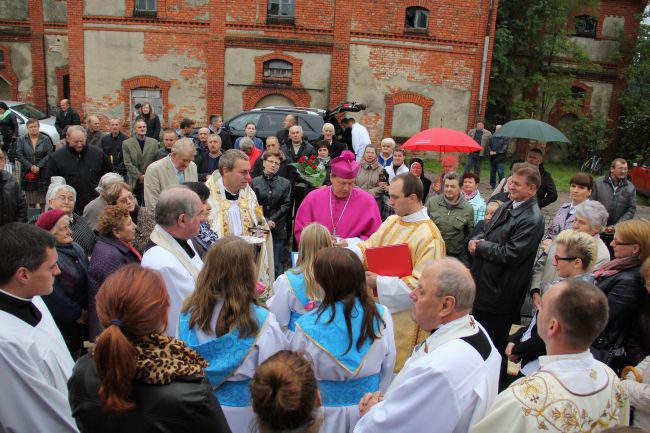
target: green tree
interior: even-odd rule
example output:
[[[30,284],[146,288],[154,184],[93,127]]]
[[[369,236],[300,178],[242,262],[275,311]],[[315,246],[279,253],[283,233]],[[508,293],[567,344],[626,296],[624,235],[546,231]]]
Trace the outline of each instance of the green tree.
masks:
[[[547,120],[551,111],[556,104],[561,105],[564,111],[579,113],[580,101],[572,96],[571,87],[576,75],[581,72],[594,70],[598,68],[572,38],[567,29],[567,19],[578,11],[594,7],[597,1],[591,0],[502,0],[499,5],[491,71],[487,116],[490,121],[498,123],[517,118],[530,117],[532,113],[536,119]]]
[[[626,76],[628,80],[628,87],[620,95],[619,102],[623,108],[623,114],[619,122],[620,135],[619,146],[616,153],[617,156],[639,161],[650,157],[650,103],[650,26],[642,20],[636,45],[635,45],[631,64],[626,71]]]

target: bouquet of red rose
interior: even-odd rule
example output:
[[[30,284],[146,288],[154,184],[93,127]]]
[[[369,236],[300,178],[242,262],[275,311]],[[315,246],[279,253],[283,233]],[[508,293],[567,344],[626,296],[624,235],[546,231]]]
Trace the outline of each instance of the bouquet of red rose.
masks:
[[[308,182],[313,187],[317,188],[323,185],[326,175],[326,168],[322,163],[318,161],[315,155],[313,155],[308,158],[302,156],[299,158],[297,163],[291,163],[290,165],[296,168],[301,178]]]

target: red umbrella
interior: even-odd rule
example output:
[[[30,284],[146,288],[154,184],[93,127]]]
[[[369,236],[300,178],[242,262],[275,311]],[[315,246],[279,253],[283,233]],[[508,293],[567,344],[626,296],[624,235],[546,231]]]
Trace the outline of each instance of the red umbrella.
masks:
[[[406,141],[401,147],[403,150],[420,151],[435,151],[443,153],[448,152],[464,152],[466,153],[483,150],[481,146],[469,136],[462,132],[446,128],[432,128],[419,132]]]

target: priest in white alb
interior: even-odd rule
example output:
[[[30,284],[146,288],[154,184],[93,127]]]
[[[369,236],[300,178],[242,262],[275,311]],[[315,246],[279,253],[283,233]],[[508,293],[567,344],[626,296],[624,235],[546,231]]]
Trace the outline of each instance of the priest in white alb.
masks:
[[[331,186],[322,187],[310,192],[302,202],[296,214],[294,229],[294,234],[297,242],[299,242],[301,233],[305,227],[313,222],[318,222],[328,229],[337,243],[342,246],[355,244],[370,237],[380,227],[381,219],[374,196],[354,185],[360,166],[355,160],[354,154],[349,151],[343,151],[340,156],[331,160]]]
[[[484,416],[497,395],[501,358],[486,332],[470,314],[475,293],[475,285],[470,273],[464,265],[454,258],[443,258],[427,265],[423,271],[416,289],[411,292],[412,308],[412,317],[429,335],[423,343],[417,347],[400,372],[394,379],[384,397],[380,392],[366,394],[359,403],[359,409],[362,416],[354,428],[355,433],[387,432],[396,433],[408,433],[429,431],[439,433],[466,433],[470,427]]]
[[[538,333],[546,345],[547,355],[539,358],[540,368],[534,373],[518,380],[500,394],[484,419],[473,427],[472,433],[507,433],[540,431],[576,433],[587,432],[599,432],[618,425],[629,425],[629,400],[617,375],[606,365],[595,359],[588,349],[605,327],[609,311],[607,298],[602,291],[590,283],[578,278],[564,280],[554,285],[542,295],[537,322]]]
[[[405,173],[395,177],[389,187],[389,204],[395,210],[395,214],[386,219],[375,233],[365,241],[349,247],[359,255],[363,262],[367,264],[366,249],[374,247],[382,247],[404,243],[408,245],[413,268],[411,274],[404,277],[385,276],[368,271],[366,274],[368,286],[377,292],[379,303],[386,306],[393,313],[397,351],[396,372],[400,369],[411,352],[415,343],[426,336],[412,320],[409,312],[411,306],[410,293],[416,288],[426,262],[445,257],[445,245],[441,233],[429,217],[426,208],[422,205],[423,185],[419,178],[409,173]]]
[[[250,186],[251,176],[251,165],[249,157],[242,150],[231,149],[224,152],[219,161],[219,171],[221,177],[213,175],[207,179],[206,184],[210,191],[209,203],[211,207],[208,219],[211,228],[221,237],[230,235],[241,237],[259,248],[257,256],[258,274],[258,285],[264,290],[259,292],[260,297],[266,298],[271,295],[272,285],[275,279],[272,237],[269,227],[264,217],[262,208],[259,204],[254,191]]]
[[[0,228],[0,250],[3,254],[0,270],[0,363],[2,390],[0,394],[0,432],[59,433],[69,433],[78,432],[71,413],[68,397],[67,381],[71,375],[74,363],[61,334],[41,296],[50,294],[53,289],[54,277],[60,273],[57,263],[56,241],[51,234],[35,226],[22,223],[11,223]]]

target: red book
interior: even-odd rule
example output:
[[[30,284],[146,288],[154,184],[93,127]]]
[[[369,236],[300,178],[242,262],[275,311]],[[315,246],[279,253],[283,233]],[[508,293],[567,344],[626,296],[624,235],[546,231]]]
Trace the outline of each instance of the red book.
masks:
[[[404,243],[389,246],[366,248],[366,258],[369,271],[373,272],[381,276],[392,276],[403,277],[411,275],[413,267],[408,244]]]

